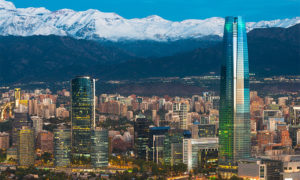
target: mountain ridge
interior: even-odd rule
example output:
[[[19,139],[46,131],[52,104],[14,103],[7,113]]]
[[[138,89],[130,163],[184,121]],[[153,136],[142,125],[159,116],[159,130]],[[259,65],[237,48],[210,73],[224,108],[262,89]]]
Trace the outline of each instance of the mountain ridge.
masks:
[[[63,9],[55,11],[50,11],[44,8],[16,8],[12,2],[0,0],[0,35],[5,36],[11,35],[18,36],[48,35],[69,36],[78,39],[120,41],[125,40],[142,40],[165,41],[174,41],[182,39],[195,38],[199,38],[207,36],[223,36],[224,18],[214,17],[202,20],[196,19],[191,19],[178,22],[164,19],[156,15],[154,15],[143,18],[126,19],[115,13],[106,13],[92,9],[85,11],[76,11],[69,9]],[[300,23],[300,17],[296,17],[291,19],[287,19],[268,21],[251,22],[247,23],[247,28],[248,32],[254,29],[259,28],[280,27],[287,28]]]
[[[193,76],[208,75],[211,73],[219,75],[222,56],[222,42],[210,47],[204,48],[199,48],[189,52],[183,52],[175,55],[153,59],[134,60],[112,66],[98,73],[97,76],[106,79],[127,79],[157,77],[180,77]],[[287,29],[283,28],[256,29],[248,33],[249,63],[250,73],[254,73],[258,76],[263,77],[267,76],[288,75],[299,75],[300,69],[300,23]],[[118,74],[124,74],[121,76]]]
[[[140,58],[134,53],[113,47],[108,47],[98,42],[51,35],[51,36],[18,37],[13,36],[5,37],[0,37],[0,83],[6,83],[40,81],[63,81],[68,80],[77,75],[87,74],[102,80],[116,80],[137,79],[153,77],[178,77],[207,75],[213,72],[218,76],[220,69],[220,64],[222,56],[222,43],[218,42],[212,46],[200,48],[191,51],[179,53],[165,57],[155,58]],[[299,75],[300,65],[300,24],[287,28],[279,28],[257,29],[248,33],[249,60],[250,72],[255,73],[259,76],[290,75]]]
[[[138,58],[134,55],[126,52],[120,49],[108,47],[94,41],[83,40],[79,40],[69,37],[51,35],[49,36],[35,36],[27,37],[5,36],[0,36],[0,84],[4,82],[16,82],[50,80],[68,79],[70,77],[83,74],[94,74],[91,72],[96,72],[99,67],[122,62]]]

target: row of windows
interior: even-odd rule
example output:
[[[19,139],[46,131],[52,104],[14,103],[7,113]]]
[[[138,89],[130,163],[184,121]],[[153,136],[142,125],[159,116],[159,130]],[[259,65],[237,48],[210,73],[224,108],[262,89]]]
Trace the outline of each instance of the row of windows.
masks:
[[[292,170],[294,168],[290,167],[284,167],[284,170]],[[297,166],[297,170],[300,170],[300,166]]]

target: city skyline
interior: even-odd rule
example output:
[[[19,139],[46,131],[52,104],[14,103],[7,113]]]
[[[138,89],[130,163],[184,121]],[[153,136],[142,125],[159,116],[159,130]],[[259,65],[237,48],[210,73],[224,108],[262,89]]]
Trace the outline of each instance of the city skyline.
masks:
[[[299,0],[267,0],[263,2],[256,0],[203,1],[199,0],[116,0],[106,1],[84,0],[46,1],[0,0],[0,107],[0,179],[110,179],[114,180],[131,179],[141,180],[148,179],[189,179],[244,180],[252,179],[267,180],[290,180],[300,179],[300,17],[296,8],[300,5]]]
[[[53,93],[48,89],[37,89],[33,92],[19,89],[18,88],[4,93],[3,97],[13,96],[16,104],[20,103],[18,109],[28,111],[27,116],[34,121],[30,126],[31,131],[38,134],[36,146],[38,157],[44,158],[45,154],[53,152],[54,159],[46,165],[54,167],[66,172],[73,170],[82,171],[88,170],[97,173],[102,169],[127,168],[133,166],[129,165],[136,162],[126,159],[131,163],[127,166],[115,159],[127,158],[125,154],[116,156],[111,153],[128,152],[133,148],[137,162],[148,161],[154,167],[166,168],[170,165],[175,168],[182,168],[181,175],[187,171],[193,171],[194,177],[203,170],[209,172],[208,177],[214,177],[215,172],[219,173],[222,171],[216,171],[218,164],[218,152],[222,151],[218,145],[219,140],[223,141],[221,134],[217,133],[219,114],[218,110],[220,105],[220,123],[222,119],[222,101],[214,91],[200,93],[191,97],[171,97],[167,96],[161,97],[154,96],[150,97],[132,95],[124,96],[117,94],[103,94],[95,96],[97,111],[97,127],[102,127],[91,131],[91,139],[85,139],[92,142],[91,151],[91,163],[81,158],[78,165],[69,155],[71,146],[70,139],[71,135],[69,127],[71,122],[67,113],[61,112],[71,112],[69,101],[62,101],[65,103],[52,107],[55,103],[72,96],[72,92],[65,89]],[[254,177],[275,178],[279,177],[280,172],[284,172],[285,178],[291,175],[287,172],[279,169],[288,166],[280,164],[280,160],[269,159],[270,148],[273,153],[277,152],[279,148],[297,146],[299,142],[300,127],[293,124],[299,124],[300,114],[299,108],[300,102],[296,95],[292,97],[285,97],[289,94],[260,97],[257,91],[251,91],[249,98],[251,97],[251,137],[255,136],[257,140],[250,141],[258,144],[251,147],[252,155],[256,154],[256,159],[238,156],[232,161],[237,169],[230,172],[241,177]],[[172,110],[179,102],[186,104],[187,127],[181,127],[179,114]],[[42,130],[38,125],[38,121],[47,121],[51,119],[59,120],[65,123],[53,124],[49,127],[57,125],[59,129],[52,129]],[[21,161],[33,163],[33,151],[22,150],[23,154]],[[0,137],[0,146],[7,147],[9,135],[3,132]],[[18,146],[17,150],[32,146],[33,138]],[[9,158],[16,158],[14,145],[7,150]],[[229,40],[233,40],[233,29],[229,28]],[[88,86],[82,86],[83,94],[87,93]],[[293,113],[296,116],[285,118],[287,113]],[[287,150],[285,155],[281,158],[291,158]],[[225,45],[232,49],[232,45],[225,41]],[[280,111],[285,108],[291,108],[289,112]],[[23,120],[14,125],[22,126]],[[262,112],[262,117],[254,115]],[[120,130],[121,124],[127,128]],[[76,78],[82,78],[93,79],[85,76]],[[44,154],[40,152],[39,148],[43,149]],[[54,139],[54,144],[48,142]],[[34,163],[40,162],[35,158]],[[256,147],[260,151],[253,151]],[[80,104],[84,101],[75,101]],[[285,160],[287,164],[291,160]],[[293,168],[293,172],[299,172]],[[103,131],[104,127],[109,129]],[[247,118],[247,113],[243,116]],[[248,172],[248,168],[253,169]],[[122,130],[126,133],[121,134]],[[113,156],[108,158],[109,154]],[[24,168],[29,166],[25,164]]]

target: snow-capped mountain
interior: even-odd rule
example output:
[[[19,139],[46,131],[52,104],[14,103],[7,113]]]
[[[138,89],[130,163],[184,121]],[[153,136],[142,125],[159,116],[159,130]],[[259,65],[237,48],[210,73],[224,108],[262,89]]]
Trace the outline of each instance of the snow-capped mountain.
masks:
[[[224,19],[219,17],[214,17],[202,20],[186,20],[178,22],[169,21],[155,15],[140,19],[126,19],[114,13],[105,13],[92,9],[85,11],[79,11],[79,12],[68,9],[63,9],[56,11],[50,11],[44,8],[16,8],[12,2],[0,0],[0,35],[30,36],[35,35],[50,35],[69,36],[80,39],[85,39],[98,40],[103,39],[115,41],[122,40],[153,40],[158,41],[175,40],[189,38],[196,38],[211,35],[223,36],[223,29]],[[247,23],[247,30],[249,31],[255,28],[280,27],[287,28],[296,24],[300,23],[300,17],[295,17],[297,18],[289,19],[268,21],[252,22]]]

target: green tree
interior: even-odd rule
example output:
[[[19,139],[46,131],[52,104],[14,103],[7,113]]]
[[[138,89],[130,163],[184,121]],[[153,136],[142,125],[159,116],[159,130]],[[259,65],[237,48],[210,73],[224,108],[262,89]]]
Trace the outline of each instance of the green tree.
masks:
[[[43,153],[41,156],[41,161],[42,159],[43,163],[48,164],[50,162],[52,162],[50,161],[54,158],[52,158],[52,154],[48,152]]]
[[[151,167],[152,173],[154,175],[159,175],[159,169],[157,164],[155,163],[153,163]]]
[[[240,178],[234,175],[234,176],[231,177],[230,180],[243,180],[243,178]]]
[[[2,149],[0,149],[0,162],[4,162],[6,159],[6,151]]]
[[[132,171],[132,173],[137,174],[138,172],[138,168],[134,167]]]
[[[176,175],[181,174],[187,171],[187,165],[183,163],[179,163],[179,164],[173,166],[173,170]]]

